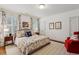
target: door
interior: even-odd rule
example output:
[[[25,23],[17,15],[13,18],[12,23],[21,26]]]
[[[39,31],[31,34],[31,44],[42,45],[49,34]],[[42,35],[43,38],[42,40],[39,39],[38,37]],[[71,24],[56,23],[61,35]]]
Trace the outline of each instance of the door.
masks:
[[[78,31],[79,31],[79,23],[78,25],[79,21],[79,17],[77,16],[73,16],[75,17],[70,17],[70,24],[69,28],[70,32],[70,36],[74,35],[73,34],[73,32]]]

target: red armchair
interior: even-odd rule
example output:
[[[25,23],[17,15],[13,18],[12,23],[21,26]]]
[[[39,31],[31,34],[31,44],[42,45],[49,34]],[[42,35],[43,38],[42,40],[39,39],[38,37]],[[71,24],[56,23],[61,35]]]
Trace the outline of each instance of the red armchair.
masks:
[[[79,40],[71,40],[70,37],[67,37],[66,41],[65,39],[65,48],[66,48],[68,52],[75,53],[79,53]],[[79,35],[79,32],[74,32],[74,35]]]

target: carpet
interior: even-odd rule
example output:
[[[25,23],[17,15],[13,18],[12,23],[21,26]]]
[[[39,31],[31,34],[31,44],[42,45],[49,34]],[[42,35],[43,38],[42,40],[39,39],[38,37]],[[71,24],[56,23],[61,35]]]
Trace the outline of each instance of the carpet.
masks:
[[[18,48],[14,45],[9,45],[5,47],[6,51],[6,55],[22,55],[22,54]]]

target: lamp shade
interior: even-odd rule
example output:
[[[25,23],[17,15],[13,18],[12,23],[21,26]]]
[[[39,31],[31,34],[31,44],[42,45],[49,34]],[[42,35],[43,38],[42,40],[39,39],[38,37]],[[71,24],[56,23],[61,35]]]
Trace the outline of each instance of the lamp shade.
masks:
[[[7,28],[5,28],[4,31],[9,31],[9,29]]]

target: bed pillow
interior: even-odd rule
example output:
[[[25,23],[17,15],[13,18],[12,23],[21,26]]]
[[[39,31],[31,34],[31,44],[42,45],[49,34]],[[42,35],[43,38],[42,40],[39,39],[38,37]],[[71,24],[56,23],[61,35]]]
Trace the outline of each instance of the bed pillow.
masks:
[[[24,37],[25,35],[25,34],[24,30],[20,30],[16,32],[16,37],[21,38],[19,37]]]
[[[16,35],[18,38],[22,37],[21,31],[17,31]]]
[[[29,31],[25,33],[25,36],[28,37],[32,36],[32,35],[31,31]]]

